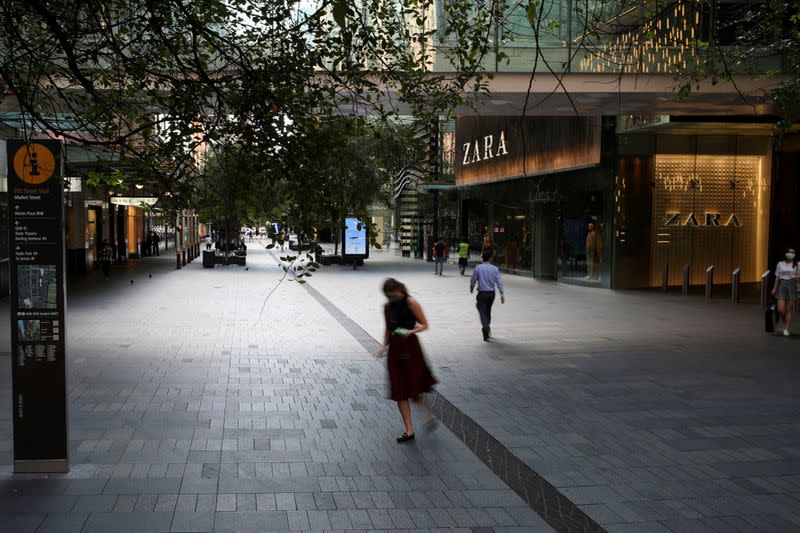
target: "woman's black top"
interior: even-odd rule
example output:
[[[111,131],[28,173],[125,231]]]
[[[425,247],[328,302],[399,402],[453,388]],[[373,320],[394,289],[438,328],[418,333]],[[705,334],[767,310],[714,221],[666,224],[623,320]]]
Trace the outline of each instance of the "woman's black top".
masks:
[[[408,303],[408,295],[400,300],[395,302],[390,302],[387,317],[389,330],[392,331],[397,328],[412,329],[416,326],[417,320]]]

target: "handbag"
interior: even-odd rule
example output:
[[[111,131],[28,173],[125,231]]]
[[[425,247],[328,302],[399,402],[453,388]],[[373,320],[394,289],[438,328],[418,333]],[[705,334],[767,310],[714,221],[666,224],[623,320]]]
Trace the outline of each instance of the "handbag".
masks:
[[[776,313],[776,307],[773,303],[765,312],[765,333],[775,333]]]

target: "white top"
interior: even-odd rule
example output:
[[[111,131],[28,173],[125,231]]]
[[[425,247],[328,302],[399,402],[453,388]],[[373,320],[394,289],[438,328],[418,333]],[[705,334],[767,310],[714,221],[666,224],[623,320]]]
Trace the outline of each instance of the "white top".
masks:
[[[792,262],[780,261],[776,267],[775,273],[777,278],[781,280],[790,280],[797,276],[800,271]]]

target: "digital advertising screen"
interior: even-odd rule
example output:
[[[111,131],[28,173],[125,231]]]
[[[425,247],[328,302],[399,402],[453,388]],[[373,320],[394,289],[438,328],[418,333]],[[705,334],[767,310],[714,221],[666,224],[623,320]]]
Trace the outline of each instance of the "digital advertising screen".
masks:
[[[358,219],[350,217],[345,218],[345,225],[342,251],[344,256],[349,256],[368,257],[368,244],[367,225]]]

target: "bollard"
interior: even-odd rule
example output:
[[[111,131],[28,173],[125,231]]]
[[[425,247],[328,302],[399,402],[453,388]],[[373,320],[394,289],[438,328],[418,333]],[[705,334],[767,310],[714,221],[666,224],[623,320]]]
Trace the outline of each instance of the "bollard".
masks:
[[[669,278],[669,263],[664,263],[662,270],[662,292],[668,292]]]
[[[761,276],[761,306],[766,309],[770,303],[769,296],[770,294],[768,282],[769,282],[770,270],[766,270]]]
[[[705,295],[705,299],[711,299],[713,294],[713,278],[714,266],[710,265],[706,270]]]
[[[181,269],[181,258],[180,251],[176,251],[177,267],[177,269]]]
[[[737,267],[732,273],[731,296],[731,303],[739,303],[739,291],[741,268]]]
[[[685,264],[683,268],[682,277],[682,294],[687,295],[689,291],[690,269],[690,264]]]

